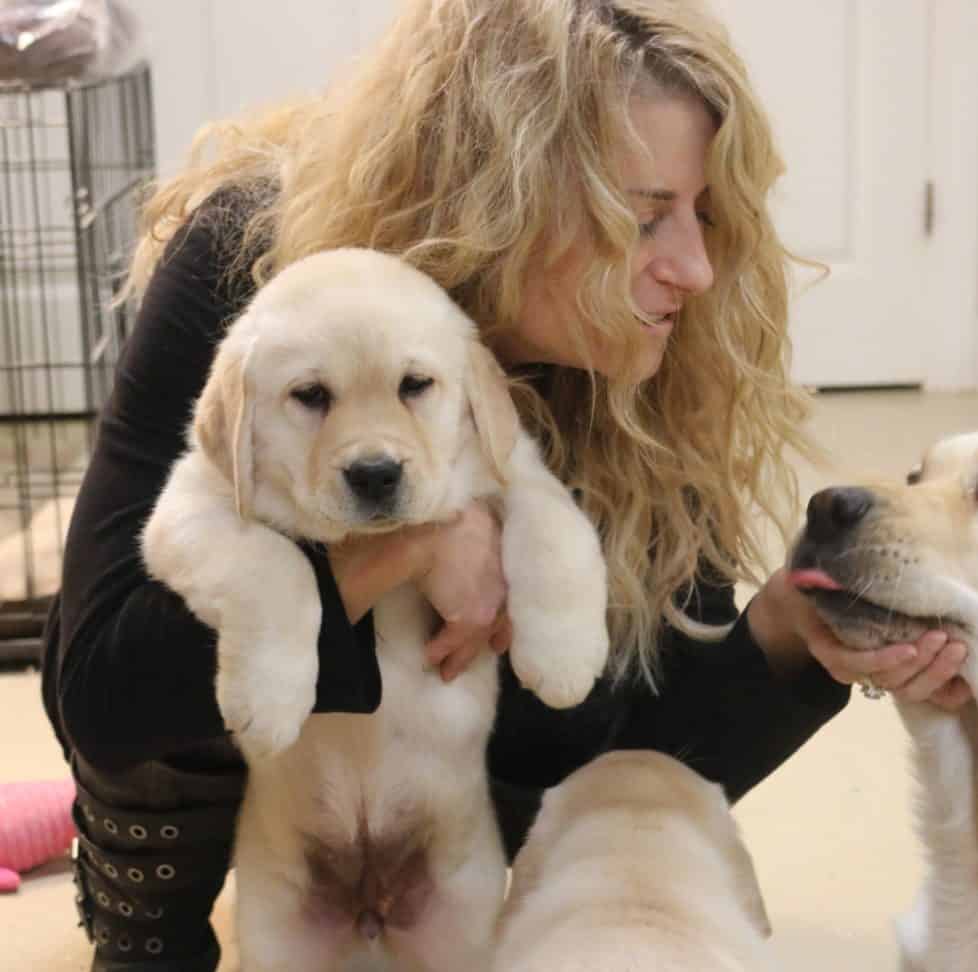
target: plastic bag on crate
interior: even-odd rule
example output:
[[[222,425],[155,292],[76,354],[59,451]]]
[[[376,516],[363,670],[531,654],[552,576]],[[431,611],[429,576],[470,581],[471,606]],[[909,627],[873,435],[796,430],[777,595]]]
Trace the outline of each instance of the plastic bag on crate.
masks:
[[[122,72],[142,58],[139,27],[135,16],[121,0],[0,0],[0,81],[19,81],[34,85],[54,84],[70,79],[91,79]]]

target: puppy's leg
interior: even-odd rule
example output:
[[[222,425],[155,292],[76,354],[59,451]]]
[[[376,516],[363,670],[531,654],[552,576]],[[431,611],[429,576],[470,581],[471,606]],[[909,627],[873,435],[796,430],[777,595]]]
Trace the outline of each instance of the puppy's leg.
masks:
[[[926,888],[919,892],[910,911],[896,921],[896,934],[900,949],[900,972],[926,972],[924,961],[928,952],[929,898]]]
[[[492,939],[505,892],[506,863],[491,811],[487,808],[472,846],[465,855],[460,866],[449,875],[435,876],[435,889],[431,904],[418,926],[405,933],[392,935],[392,950],[398,962],[397,968],[423,969],[427,972],[486,972],[490,968]]]
[[[315,575],[309,562],[291,540],[256,522],[239,519],[230,496],[215,489],[193,453],[178,462],[143,532],[142,551],[149,573],[181,595],[195,615],[218,632],[217,700],[223,717],[250,763],[278,752],[293,744],[313,706],[318,668],[317,642],[321,620],[321,605]]]
[[[975,784],[978,779],[978,711],[972,703],[955,713],[947,713],[928,703],[898,703],[898,710],[912,740],[913,766],[918,792],[916,830],[927,856],[928,876],[909,913],[897,922],[905,969],[932,972],[956,972],[974,967],[978,948],[978,885],[974,882],[978,867],[978,789]]]
[[[606,621],[607,595],[606,567],[597,533],[587,517],[577,508],[565,486],[546,469],[532,440],[522,432],[510,459],[509,482],[504,495],[502,543],[503,566],[509,588],[508,609],[513,625],[513,641],[510,652],[513,669],[521,683],[547,704],[558,709],[574,705],[585,699],[607,662],[609,643]]]
[[[252,860],[240,860],[236,873],[237,891],[236,926],[241,972],[339,972],[341,965],[335,942],[331,941],[329,931],[317,928],[312,922],[303,919],[301,893],[298,887],[289,883],[273,867],[265,867]],[[257,850],[250,857],[257,857]]]

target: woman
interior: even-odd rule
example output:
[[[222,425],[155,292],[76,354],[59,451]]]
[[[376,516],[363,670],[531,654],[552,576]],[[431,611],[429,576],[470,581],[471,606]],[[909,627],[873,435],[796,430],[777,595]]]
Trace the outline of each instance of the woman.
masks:
[[[963,690],[953,680],[964,651],[939,634],[869,653],[850,652],[828,635],[779,570],[738,617],[732,582],[756,575],[760,548],[755,508],[772,517],[794,490],[783,447],[803,445],[804,399],[788,382],[786,255],[767,214],[766,197],[781,168],[765,117],[722,30],[691,3],[641,0],[412,0],[369,60],[328,95],[222,131],[211,161],[199,161],[152,199],[132,278],[144,298],[70,528],[62,594],[49,619],[45,703],[79,782],[81,910],[97,942],[95,969],[212,970],[219,954],[207,917],[224,875],[244,771],[213,700],[214,638],[174,594],[147,579],[139,558],[137,535],[183,445],[184,427],[224,328],[258,284],[298,258],[330,246],[365,245],[396,252],[435,278],[467,311],[517,383],[523,417],[546,445],[549,460],[600,530],[610,569],[614,655],[607,677],[577,710],[553,712],[520,689],[505,662],[498,720],[489,755],[499,818],[510,854],[520,845],[544,789],[608,748],[656,748],[679,756],[737,798],[772,771],[847,702],[847,683],[867,679],[906,696],[960,705]],[[487,642],[504,649],[508,639],[496,524],[478,505],[449,527],[409,531],[328,553],[307,551],[325,606],[316,711],[371,712],[381,699],[369,609],[384,592],[411,577],[447,621],[428,649],[448,680]],[[697,640],[704,624],[733,626],[720,643]]]

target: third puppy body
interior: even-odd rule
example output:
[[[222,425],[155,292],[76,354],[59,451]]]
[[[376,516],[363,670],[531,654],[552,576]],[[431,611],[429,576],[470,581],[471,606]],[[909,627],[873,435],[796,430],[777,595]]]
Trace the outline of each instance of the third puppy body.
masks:
[[[736,970],[771,972],[776,968],[765,940],[769,926],[749,854],[741,841],[722,790],[672,758],[655,752],[608,753],[572,775],[546,795],[541,813],[514,864],[511,892],[500,922],[494,972],[680,972],[732,972]]]

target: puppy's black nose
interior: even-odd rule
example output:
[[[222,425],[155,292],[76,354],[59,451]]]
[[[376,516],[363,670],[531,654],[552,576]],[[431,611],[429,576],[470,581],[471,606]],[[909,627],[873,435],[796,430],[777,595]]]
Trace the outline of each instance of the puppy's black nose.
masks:
[[[874,504],[874,495],[867,490],[856,487],[833,487],[818,492],[810,500],[807,510],[807,531],[810,538],[817,541],[828,541],[843,535],[847,530],[861,521]]]
[[[358,498],[377,503],[390,499],[396,491],[402,478],[403,464],[392,459],[386,458],[369,458],[357,461],[344,469],[344,476],[352,491]]]

